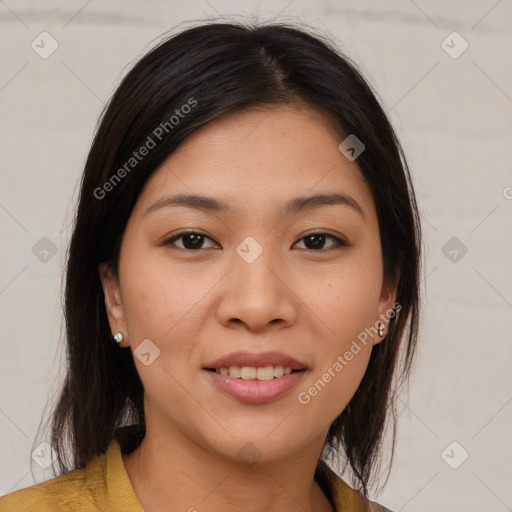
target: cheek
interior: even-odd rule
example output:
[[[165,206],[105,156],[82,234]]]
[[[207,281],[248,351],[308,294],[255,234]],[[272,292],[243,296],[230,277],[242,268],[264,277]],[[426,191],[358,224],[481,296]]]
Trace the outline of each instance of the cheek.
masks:
[[[135,257],[125,262],[124,272],[120,277],[123,284],[122,291],[122,297],[127,324],[131,335],[141,339],[153,337],[160,340],[171,338],[174,330],[178,328],[183,321],[189,323],[206,291],[215,284],[215,276],[210,273],[206,275],[193,265],[184,266],[172,265],[164,258],[151,258]]]
[[[382,276],[380,266],[373,260],[367,264],[362,260],[353,257],[353,261],[346,261],[344,265],[332,270],[324,279],[318,280],[311,279],[303,280],[299,293],[302,299],[312,314],[321,320],[328,341],[327,346],[334,344],[339,351],[360,333],[369,327],[374,325],[378,315],[378,308],[382,282]]]
[[[315,337],[315,355],[316,363],[308,380],[299,391],[298,400],[304,407],[304,414],[313,421],[315,415],[325,416],[324,421],[332,421],[342,412],[356,391],[365,373],[371,353],[372,328],[376,322],[382,277],[380,266],[371,258],[354,257],[345,261],[345,265],[339,267],[329,275],[324,282],[308,280],[301,291],[303,297],[308,297],[306,304],[312,313],[311,317],[321,319],[316,325],[319,329]]]
[[[211,276],[207,277],[198,271],[172,265],[164,258],[152,258],[150,252],[143,257],[140,253],[125,259],[120,275],[122,286],[122,297],[131,346],[137,370],[144,386],[146,398],[151,402],[153,408],[169,413],[169,397],[172,396],[173,410],[186,410],[191,407],[190,395],[180,383],[188,382],[187,363],[193,365],[196,358],[197,347],[189,340],[197,339],[202,328],[200,314],[202,299],[206,291],[212,287],[215,281]],[[159,350],[158,356],[148,367],[137,357],[139,344],[146,339],[151,340]],[[193,414],[201,415],[201,409],[197,408]],[[180,418],[173,418],[178,423]]]
[[[318,342],[317,349],[318,359],[317,363],[311,370],[311,374],[298,391],[297,400],[300,405],[303,424],[316,424],[329,425],[344,410],[356,391],[366,371],[371,353],[372,346],[369,340],[365,343],[358,340],[357,336],[360,332],[361,323],[348,315],[343,314],[338,317],[335,327],[337,329],[334,335],[317,338]]]

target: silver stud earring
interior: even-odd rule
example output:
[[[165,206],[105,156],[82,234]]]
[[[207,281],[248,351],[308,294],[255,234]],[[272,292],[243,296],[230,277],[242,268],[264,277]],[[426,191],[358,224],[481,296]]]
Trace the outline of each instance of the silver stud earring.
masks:
[[[379,336],[384,336],[386,332],[386,327],[384,323],[380,323],[378,330]]]
[[[114,335],[114,339],[118,344],[122,342],[124,338],[123,334],[120,332]]]

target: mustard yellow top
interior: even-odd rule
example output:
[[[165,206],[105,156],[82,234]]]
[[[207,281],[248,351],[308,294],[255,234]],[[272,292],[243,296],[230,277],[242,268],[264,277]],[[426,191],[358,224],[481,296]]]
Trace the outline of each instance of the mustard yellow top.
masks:
[[[134,491],[123,463],[120,443],[114,439],[104,454],[97,456],[83,469],[74,470],[30,487],[12,492],[0,498],[0,512],[56,512],[60,511],[87,512],[145,512]],[[318,466],[316,477],[318,482],[330,500],[336,512],[363,512],[367,503],[367,512],[390,512],[389,510],[375,503],[365,502],[361,495],[352,489],[321,460]]]

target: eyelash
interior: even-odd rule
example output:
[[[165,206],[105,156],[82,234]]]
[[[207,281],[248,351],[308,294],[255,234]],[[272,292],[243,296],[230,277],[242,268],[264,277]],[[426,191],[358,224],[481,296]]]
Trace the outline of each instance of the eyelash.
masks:
[[[324,235],[329,238],[335,241],[337,245],[324,249],[300,249],[315,252],[326,252],[332,250],[338,250],[349,245],[349,244],[340,238],[325,232],[319,231],[315,231],[307,234],[300,238],[299,241],[300,241],[310,236],[317,235]],[[192,230],[183,231],[164,241],[164,245],[174,245],[174,242],[179,239],[192,234],[201,236],[212,241],[214,241],[206,235],[200,232]],[[194,249],[188,249],[180,247],[174,246],[176,248],[184,251],[193,252],[198,252],[204,248]]]

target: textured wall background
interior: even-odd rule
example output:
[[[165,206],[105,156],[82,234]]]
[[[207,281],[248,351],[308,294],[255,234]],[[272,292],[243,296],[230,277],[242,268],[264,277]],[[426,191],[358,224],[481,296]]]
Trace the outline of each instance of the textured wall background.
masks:
[[[377,499],[395,511],[512,510],[511,371],[512,289],[510,220],[512,212],[511,138],[512,86],[512,4],[510,0],[434,1],[389,0],[385,1],[312,0],[246,1],[223,0],[161,1],[48,1],[0,0],[0,156],[1,160],[0,191],[1,268],[0,273],[0,433],[0,494],[6,493],[50,477],[35,463],[31,474],[31,450],[49,392],[57,388],[61,355],[61,277],[77,185],[100,111],[123,74],[125,66],[151,46],[151,40],[183,21],[215,16],[252,15],[262,19],[301,20],[332,37],[361,67],[378,91],[402,141],[411,166],[424,223],[426,250],[424,281],[425,301],[420,350],[408,397],[402,399],[395,465],[386,489]],[[35,455],[44,455],[44,444]]]

